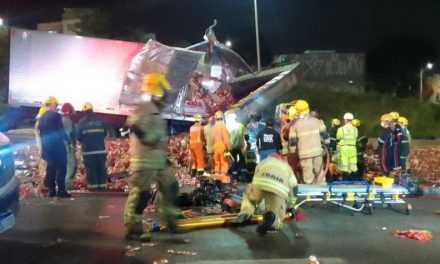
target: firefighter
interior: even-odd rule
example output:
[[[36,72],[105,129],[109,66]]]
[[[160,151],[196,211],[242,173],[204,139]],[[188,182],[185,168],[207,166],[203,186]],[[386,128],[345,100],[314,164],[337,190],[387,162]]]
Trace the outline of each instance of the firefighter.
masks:
[[[281,139],[282,149],[281,153],[286,160],[289,153],[289,138],[288,140],[289,134],[289,129],[291,120],[295,119],[297,113],[294,107],[292,106],[287,109],[287,113],[284,113],[281,117],[280,124],[281,122],[281,128],[280,135]]]
[[[394,145],[393,122],[393,118],[388,114],[382,115],[380,120],[382,129],[381,133],[377,140],[378,140],[378,151],[381,167],[385,174],[389,174],[393,170],[394,164]]]
[[[341,122],[339,119],[335,118],[331,120],[330,138],[330,142],[329,149],[332,155],[336,154],[337,150],[337,141],[336,137],[337,131],[341,124]]]
[[[222,183],[226,184],[230,183],[230,178],[227,174],[228,170],[228,162],[227,157],[229,154],[230,145],[229,142],[229,134],[227,129],[223,121],[224,117],[222,111],[216,111],[215,116],[216,122],[212,130],[213,137],[214,141],[213,145],[214,157],[214,178],[221,181]]]
[[[255,174],[252,183],[245,192],[238,217],[230,222],[234,226],[240,226],[249,223],[251,218],[254,213],[257,206],[264,200],[266,211],[263,216],[263,223],[257,227],[257,231],[260,235],[264,235],[268,231],[272,229],[280,229],[285,215],[286,211],[290,213],[294,216],[294,207],[296,200],[294,190],[297,186],[297,180],[292,170],[286,161],[279,154],[273,153],[267,158],[263,160],[257,165]]]
[[[256,142],[257,142],[258,133],[262,130],[264,129],[264,125],[260,122],[259,121],[259,117],[255,114],[251,114],[250,117],[250,121],[247,126],[246,125],[248,131],[249,137],[249,142],[251,145],[250,150],[256,150],[257,148]]]
[[[290,126],[289,135],[289,144],[291,153],[297,153],[299,158],[300,164],[302,169],[303,179],[306,184],[310,184],[314,183],[319,184],[325,184],[325,176],[322,172],[323,160],[323,149],[321,144],[322,136],[326,131],[325,124],[320,120],[310,116],[309,113],[309,104],[304,100],[298,100],[295,104],[295,108],[299,115],[299,119],[294,124]]]
[[[46,161],[42,158],[42,148],[41,137],[39,127],[39,120],[44,114],[47,110],[47,108],[46,106],[42,106],[39,110],[39,111],[36,117],[35,118],[36,122],[35,123],[34,132],[35,136],[36,144],[37,149],[41,156],[40,155],[40,160],[38,166],[38,172],[40,175],[46,172],[47,165]]]
[[[352,113],[346,113],[343,118],[345,123],[343,127],[338,128],[336,137],[338,142],[339,155],[338,170],[342,173],[344,180],[356,180],[357,168],[357,158],[356,141],[358,136],[358,132],[357,128],[353,126],[352,121],[354,118]]]
[[[402,170],[406,170],[408,167],[408,157],[410,150],[411,135],[408,129],[408,122],[407,118],[401,116],[398,118],[398,122],[401,128],[402,132],[400,142],[400,147],[399,152],[400,162],[402,169]]]
[[[212,173],[213,171],[214,165],[213,154],[214,156],[213,147],[214,141],[213,134],[212,130],[215,124],[215,117],[211,115],[208,119],[208,123],[204,128],[204,135],[206,142],[206,151],[208,164],[209,172]]]
[[[81,145],[82,152],[87,180],[87,187],[89,191],[96,191],[101,192],[106,190],[107,173],[105,164],[106,162],[106,151],[104,139],[107,137],[108,131],[106,124],[98,117],[94,113],[92,104],[88,103],[84,103],[82,107],[82,112],[86,115],[78,122],[77,134],[77,138]]]
[[[142,86],[143,97],[142,95],[136,103],[133,115],[128,118],[127,124],[131,132],[129,137],[131,156],[130,167],[133,173],[129,179],[129,194],[125,205],[124,214],[125,236],[126,240],[138,240],[146,242],[151,240],[151,236],[148,229],[144,231],[142,223],[142,215],[149,202],[152,197],[151,184],[155,181],[158,185],[158,190],[161,194],[161,211],[168,225],[169,231],[175,231],[176,227],[174,223],[175,215],[175,204],[178,192],[178,183],[168,162],[166,153],[167,145],[166,124],[160,116],[160,112],[164,106],[164,98],[166,94],[166,90],[170,90],[171,87],[164,77],[158,74],[147,74],[144,78]]]
[[[398,118],[401,117],[399,113],[394,111],[389,113],[392,119],[393,131],[394,151],[393,158],[394,156],[393,167],[391,167],[395,170],[399,170],[401,169],[401,165],[400,160],[399,151],[401,147],[402,128],[398,122]]]
[[[246,157],[245,152],[250,148],[249,137],[247,127],[237,121],[237,117],[235,113],[231,113],[226,116],[226,125],[229,132],[230,152],[234,160],[232,168],[232,177],[236,180],[244,182],[247,181],[248,176],[248,172],[246,164]]]
[[[67,160],[66,183],[66,189],[72,189],[72,181],[76,173],[76,129],[75,124],[73,120],[73,117],[75,113],[74,107],[69,103],[64,103],[61,108],[63,126],[70,140],[69,145],[66,145],[67,155]]]
[[[260,160],[263,160],[273,153],[280,153],[282,149],[281,140],[279,133],[274,130],[273,125],[274,127],[274,122],[273,118],[269,117],[267,118],[266,119],[266,126],[263,130],[259,132],[258,136],[257,141],[258,150],[260,155]]]
[[[190,149],[190,153],[192,165],[192,177],[196,177],[196,174],[200,175],[200,176],[204,174],[205,161],[204,150],[205,141],[204,130],[203,126],[201,125],[202,117],[199,113],[194,115],[195,120],[195,124],[190,128],[189,143]]]
[[[358,178],[362,179],[365,171],[364,154],[365,153],[368,141],[368,138],[365,136],[362,123],[359,119],[353,119],[352,123],[354,127],[358,128],[358,136],[356,141],[357,155]]]
[[[257,146],[256,142],[257,142],[258,133],[263,129],[264,129],[264,125],[261,121],[260,123],[261,117],[254,113],[250,115],[250,121],[247,126],[249,137],[250,148],[246,153],[246,163],[249,176],[251,176],[254,174],[256,165],[259,162],[260,158],[257,151]],[[251,177],[249,177],[247,181],[251,181]]]
[[[54,197],[66,198],[70,197],[65,188],[65,181],[67,161],[67,153],[65,147],[70,141],[63,127],[61,115],[56,112],[58,105],[58,100],[54,97],[50,96],[45,102],[47,110],[40,118],[38,122],[38,128],[41,139],[42,157],[47,162],[46,173],[46,177],[45,182],[49,190],[48,197]]]

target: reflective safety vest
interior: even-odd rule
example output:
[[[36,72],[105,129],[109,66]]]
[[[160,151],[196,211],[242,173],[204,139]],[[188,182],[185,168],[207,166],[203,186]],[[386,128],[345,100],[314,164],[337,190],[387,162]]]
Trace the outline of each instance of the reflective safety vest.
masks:
[[[204,131],[203,126],[199,123],[195,123],[190,129],[190,139],[189,141],[190,145],[195,144],[204,144],[205,140],[204,135]]]
[[[243,124],[239,123],[237,123],[237,128],[234,129],[230,131],[229,132],[230,143],[231,149],[240,149],[244,147],[245,140],[245,136],[249,134],[248,133],[247,129]]]
[[[322,155],[323,151],[321,143],[321,136],[326,130],[325,125],[322,120],[312,117],[308,113],[294,122],[292,120],[289,133],[289,141],[290,151],[293,153],[297,152],[300,159],[315,157]]]
[[[356,146],[357,139],[358,135],[358,131],[356,127],[355,127],[350,123],[348,123],[338,129],[336,137],[339,141],[338,145],[341,146]]]
[[[293,199],[293,188],[297,186],[297,181],[295,176],[290,166],[285,162],[281,160],[274,158],[269,157],[258,164],[255,170],[255,173],[253,178],[252,185],[266,191],[271,192],[285,199]]]

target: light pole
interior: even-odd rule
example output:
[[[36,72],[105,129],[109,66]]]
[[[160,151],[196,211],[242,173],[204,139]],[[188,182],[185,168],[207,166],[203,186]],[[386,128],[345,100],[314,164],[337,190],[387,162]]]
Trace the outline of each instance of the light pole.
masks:
[[[431,70],[433,68],[433,64],[431,63],[427,63],[425,66],[421,67],[420,72],[420,77],[419,75],[420,80],[419,95],[419,101],[422,102],[423,100],[423,74],[426,69]]]
[[[261,65],[260,52],[259,35],[258,19],[258,15],[257,0],[254,0],[254,8],[255,24],[256,40],[257,58],[257,72],[260,72],[261,70]]]

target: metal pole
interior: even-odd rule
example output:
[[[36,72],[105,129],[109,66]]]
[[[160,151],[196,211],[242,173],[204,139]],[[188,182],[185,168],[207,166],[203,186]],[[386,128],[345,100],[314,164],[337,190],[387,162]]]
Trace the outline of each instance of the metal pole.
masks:
[[[419,101],[422,102],[423,102],[423,70],[425,69],[421,68],[420,71],[420,80],[419,95]]]
[[[256,40],[257,58],[257,72],[260,72],[261,70],[261,65],[260,52],[259,35],[258,18],[257,0],[254,0],[254,6],[255,24]]]

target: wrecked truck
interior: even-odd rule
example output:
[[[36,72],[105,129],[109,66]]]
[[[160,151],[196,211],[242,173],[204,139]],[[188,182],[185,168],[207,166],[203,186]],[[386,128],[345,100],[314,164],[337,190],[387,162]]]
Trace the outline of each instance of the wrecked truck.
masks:
[[[8,113],[3,117],[1,131],[13,128],[27,116],[31,122],[38,109],[48,96],[55,96],[61,103],[69,102],[78,110],[84,102],[92,103],[96,112],[115,128],[122,127],[133,106],[134,99],[139,96],[141,82],[144,75],[153,72],[164,74],[174,88],[167,98],[167,106],[162,115],[168,122],[171,134],[178,133],[187,129],[194,114],[199,113],[206,117],[218,110],[236,111],[239,116],[265,109],[267,105],[296,84],[304,72],[298,63],[254,73],[251,68],[239,55],[216,39],[213,30],[215,24],[206,30],[203,41],[186,48],[171,47],[150,39],[146,44],[114,40],[93,38],[12,28],[10,32],[10,70],[8,102],[11,107]]]

